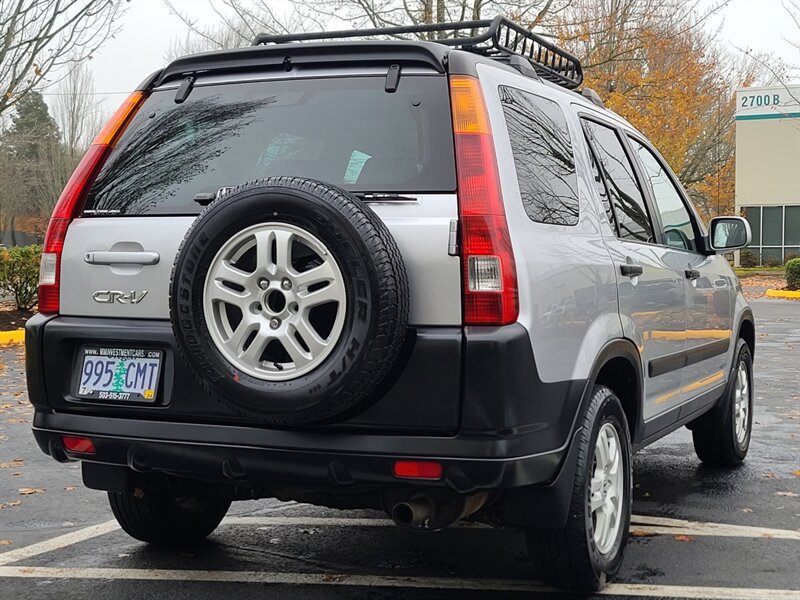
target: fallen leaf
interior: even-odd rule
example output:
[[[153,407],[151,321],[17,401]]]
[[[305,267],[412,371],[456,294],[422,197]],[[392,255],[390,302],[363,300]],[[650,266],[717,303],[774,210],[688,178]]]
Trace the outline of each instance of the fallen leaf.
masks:
[[[18,468],[24,465],[24,461],[21,459],[15,459],[9,462],[0,462],[0,468]]]
[[[77,489],[77,487],[75,486],[67,486],[63,489],[66,491],[73,491]]]
[[[0,545],[9,545],[12,543],[11,540],[4,539],[0,539]]]
[[[791,473],[795,476],[800,477],[800,469],[796,469]]]
[[[794,493],[796,492],[787,491],[783,491],[781,492],[776,492],[775,494],[776,496],[791,497],[796,497],[800,496],[800,494]]]
[[[763,476],[761,477],[771,479],[777,478],[774,472],[767,472],[761,475]]]
[[[775,537],[774,534],[768,533],[762,533],[761,536],[763,538],[770,539]]]
[[[21,501],[12,501],[10,502],[4,503],[0,503],[0,509],[19,506],[21,505]]]
[[[742,512],[748,513],[752,513],[753,511],[753,509],[748,507],[746,507],[742,509]]]
[[[672,536],[674,540],[681,542],[690,542],[694,541],[694,537],[689,535],[680,534]]]
[[[21,472],[14,472],[9,475],[13,476],[20,476],[21,474]]]
[[[38,493],[44,493],[46,490],[46,488],[37,488],[23,487],[18,489],[19,495],[30,495]]]
[[[638,529],[635,529],[630,531],[630,535],[634,537],[652,537],[656,536],[656,534],[651,532]]]

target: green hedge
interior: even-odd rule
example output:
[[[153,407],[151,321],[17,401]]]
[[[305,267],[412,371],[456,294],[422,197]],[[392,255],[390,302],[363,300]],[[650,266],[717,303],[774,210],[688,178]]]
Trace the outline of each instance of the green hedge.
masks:
[[[38,245],[12,247],[5,249],[0,249],[0,295],[12,296],[18,310],[28,310],[36,304],[36,299],[42,246]]]
[[[785,269],[787,284],[787,289],[792,290],[800,290],[800,258],[794,258],[786,262]]]

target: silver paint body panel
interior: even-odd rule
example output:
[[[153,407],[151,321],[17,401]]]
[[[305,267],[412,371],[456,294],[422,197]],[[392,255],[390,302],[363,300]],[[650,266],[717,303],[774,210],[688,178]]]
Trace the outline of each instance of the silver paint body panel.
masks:
[[[178,248],[195,217],[171,216],[126,217],[91,217],[76,219],[68,230],[62,261],[61,311],[63,315],[153,319],[169,319],[169,286],[172,267]],[[458,216],[455,194],[431,194],[417,196],[414,201],[368,202],[369,206],[387,225],[400,249],[408,274],[410,286],[410,323],[414,325],[457,325],[461,323],[460,258],[448,254],[451,221]],[[85,255],[98,252],[157,252],[160,260],[154,265],[121,264],[89,264]],[[97,290],[118,291],[124,293],[149,291],[140,303],[98,303],[91,298]]]

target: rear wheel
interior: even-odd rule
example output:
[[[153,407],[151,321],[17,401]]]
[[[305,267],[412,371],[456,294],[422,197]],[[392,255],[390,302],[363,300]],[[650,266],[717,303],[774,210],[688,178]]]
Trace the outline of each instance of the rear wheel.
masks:
[[[596,386],[584,418],[582,429],[575,442],[579,444],[576,472],[567,525],[561,530],[543,529],[528,531],[527,539],[532,558],[542,577],[549,583],[559,587],[591,591],[602,589],[614,576],[620,568],[627,539],[631,513],[632,475],[630,441],[626,418],[620,402],[612,390],[603,386]]]
[[[213,532],[227,513],[232,499],[219,488],[200,482],[165,476],[148,476],[140,486],[125,492],[108,492],[110,507],[122,529],[132,537],[151,544],[171,546],[188,545],[201,541]]]
[[[697,456],[705,463],[714,466],[734,466],[742,462],[747,454],[750,442],[753,416],[752,355],[749,347],[744,340],[739,338],[729,381],[724,394],[717,406],[691,424],[694,445]]]

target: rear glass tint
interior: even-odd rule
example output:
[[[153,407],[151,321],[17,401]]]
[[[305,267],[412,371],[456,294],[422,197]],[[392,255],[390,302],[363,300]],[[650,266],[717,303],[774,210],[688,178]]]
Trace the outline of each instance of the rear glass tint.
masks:
[[[175,89],[154,92],[136,116],[98,176],[87,201],[86,214],[197,214],[201,208],[194,197],[256,179],[280,175],[301,176],[325,181],[355,192],[390,193],[452,192],[456,187],[447,78],[438,76],[404,76],[395,93],[386,93],[384,77],[359,77],[239,83],[196,87],[183,104],[174,103]]]

